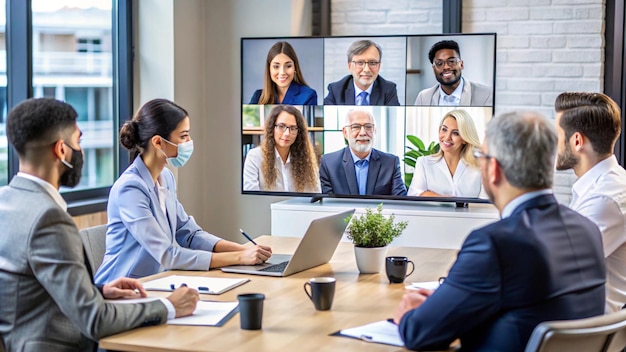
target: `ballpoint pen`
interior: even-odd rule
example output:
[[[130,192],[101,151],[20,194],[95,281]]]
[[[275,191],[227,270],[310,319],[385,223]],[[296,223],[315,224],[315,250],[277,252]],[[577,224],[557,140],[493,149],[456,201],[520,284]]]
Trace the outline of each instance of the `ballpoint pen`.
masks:
[[[240,230],[241,234],[252,243],[255,245],[257,245],[257,243],[247,234],[241,229]]]

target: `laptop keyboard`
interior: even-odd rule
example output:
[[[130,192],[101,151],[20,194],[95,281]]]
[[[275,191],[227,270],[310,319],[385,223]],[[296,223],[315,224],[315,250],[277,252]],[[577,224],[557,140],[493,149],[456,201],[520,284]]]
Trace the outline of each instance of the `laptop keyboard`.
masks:
[[[290,261],[287,261],[283,262],[273,265],[267,267],[259,270],[259,271],[268,272],[283,272],[289,262]]]

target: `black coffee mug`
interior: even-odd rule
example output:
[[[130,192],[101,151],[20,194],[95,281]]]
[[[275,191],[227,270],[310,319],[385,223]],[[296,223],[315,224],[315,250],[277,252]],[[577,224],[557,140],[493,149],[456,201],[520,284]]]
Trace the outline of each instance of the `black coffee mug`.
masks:
[[[265,298],[264,294],[258,293],[249,293],[247,294],[239,294],[237,297],[239,303],[240,325],[241,329],[248,330],[258,330],[262,328],[263,302]]]
[[[414,263],[406,257],[400,256],[392,256],[386,257],[385,266],[386,270],[386,274],[391,284],[392,283],[402,283],[406,277],[412,274],[415,268]],[[411,265],[411,270],[407,273],[408,266],[409,262]]]
[[[304,291],[313,303],[316,310],[322,311],[331,309],[334,298],[336,279],[331,277],[319,277],[317,278],[312,278],[304,284]],[[311,292],[307,291],[307,286],[309,286]]]

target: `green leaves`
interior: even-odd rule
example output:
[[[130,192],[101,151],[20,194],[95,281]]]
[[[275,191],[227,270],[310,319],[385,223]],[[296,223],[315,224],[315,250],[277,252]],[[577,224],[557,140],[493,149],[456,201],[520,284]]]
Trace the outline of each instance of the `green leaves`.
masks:
[[[350,216],[345,220],[351,224],[346,231],[350,240],[358,247],[381,247],[386,246],[393,241],[393,239],[399,236],[408,225],[408,221],[402,221],[394,224],[395,217],[393,214],[387,217],[382,214],[382,203],[377,206],[377,211],[375,212],[370,208],[365,208],[366,213],[358,217]]]
[[[412,135],[407,135],[406,138],[413,146],[409,145],[406,146],[407,150],[404,155],[404,159],[403,160],[406,165],[414,168],[416,164],[416,160],[420,157],[437,153],[439,150],[439,143],[431,142],[427,148],[421,139],[416,136]],[[411,181],[413,177],[413,173],[405,173],[405,185],[408,189],[410,185]]]

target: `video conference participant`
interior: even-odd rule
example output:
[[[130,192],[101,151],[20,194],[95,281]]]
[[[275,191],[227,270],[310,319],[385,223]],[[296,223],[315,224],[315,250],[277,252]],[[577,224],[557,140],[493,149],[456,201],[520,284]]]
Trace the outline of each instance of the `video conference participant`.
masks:
[[[459,45],[455,40],[444,40],[434,44],[429,51],[428,56],[433,68],[433,72],[436,79],[439,83],[432,87],[420,91],[414,105],[442,106],[493,106],[493,100],[492,89],[484,85],[472,82],[462,76],[462,71],[464,68],[464,63],[461,57]]]
[[[465,241],[446,279],[437,290],[406,291],[394,317],[406,347],[413,350],[446,349],[453,340],[460,338],[463,351],[523,351],[532,332],[538,323],[550,320],[578,319],[603,314],[605,298],[605,270],[600,231],[595,224],[583,216],[558,203],[551,190],[553,178],[557,138],[553,124],[537,113],[509,113],[491,120],[488,125],[482,150],[478,150],[483,183],[487,193],[502,216],[501,220],[471,232]]]
[[[373,148],[374,140],[376,134],[375,121],[371,113],[361,110],[350,110],[346,117],[346,124],[343,128],[343,135],[350,145],[338,151],[322,155],[320,170],[320,179],[322,187],[322,193],[327,194],[350,195],[387,195],[406,196],[406,190],[400,170],[399,158],[395,155],[382,152]]]
[[[371,40],[360,40],[352,43],[347,52],[348,68],[351,73],[340,80],[329,84],[328,87],[328,94],[324,100],[324,105],[376,105],[399,106],[396,84],[385,80],[378,74],[382,64],[382,50],[380,46]]]
[[[266,246],[245,247],[239,244],[225,240],[203,231],[185,211],[176,194],[176,182],[171,171],[164,167],[168,161],[173,167],[182,167],[192,155],[193,145],[190,135],[190,120],[187,112],[175,103],[165,99],[154,99],[144,104],[131,119],[125,122],[120,131],[120,140],[123,146],[130,150],[132,163],[112,186],[107,207],[107,218],[106,252],[102,263],[95,276],[95,282],[102,283],[123,276],[142,277],[158,273],[163,270],[201,270],[235,264],[259,264],[271,257],[271,249]]]
[[[609,97],[601,93],[569,92],[558,95],[555,104],[556,115],[555,122],[558,133],[558,154],[556,166],[557,171],[572,169],[579,178],[572,186],[573,197],[569,207],[587,217],[598,226],[602,234],[607,274],[606,291],[606,313],[619,311],[626,302],[626,171],[619,164],[613,152],[617,140],[621,132],[621,115],[619,106]]]
[[[317,158],[308,134],[308,127],[302,113],[296,107],[288,105],[278,105],[272,108],[265,124],[264,137],[261,145],[249,151],[244,162],[243,189],[247,191],[271,191],[320,193],[320,185]]]
[[[417,159],[413,176],[408,192],[408,196],[435,196],[478,197],[487,198],[482,189],[481,178],[478,161],[473,154],[474,148],[480,147],[480,141],[472,117],[464,110],[457,110],[449,111],[442,119],[439,128],[439,142],[440,150],[435,154],[421,157]]]
[[[264,83],[264,88],[255,91],[249,103],[250,104],[280,104],[303,105],[317,105],[317,95],[314,89],[309,87],[303,77],[296,53],[292,46],[287,41],[281,41],[274,44],[270,49],[267,56],[265,68]]]
[[[91,277],[92,268],[85,257],[83,243],[73,220],[66,211],[67,205],[57,190],[61,186],[74,187],[80,180],[84,156],[80,147],[81,132],[76,122],[77,113],[70,105],[53,99],[41,98],[25,100],[8,113],[7,126],[8,139],[18,153],[20,170],[7,186],[0,188],[0,227],[4,230],[0,240],[0,291],[0,346],[9,351],[40,351],[95,350],[100,338],[137,327],[162,324],[168,319],[192,314],[199,299],[198,291],[186,287],[177,289],[167,299],[139,304],[112,304],[103,300],[130,297],[147,297],[141,284],[134,279],[120,278],[100,286],[94,286]]]

